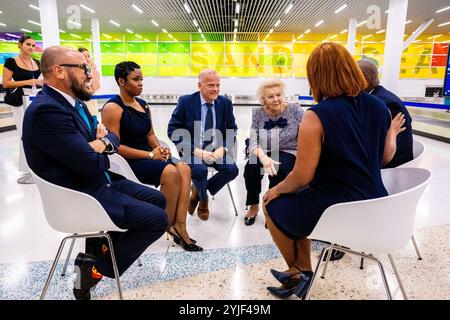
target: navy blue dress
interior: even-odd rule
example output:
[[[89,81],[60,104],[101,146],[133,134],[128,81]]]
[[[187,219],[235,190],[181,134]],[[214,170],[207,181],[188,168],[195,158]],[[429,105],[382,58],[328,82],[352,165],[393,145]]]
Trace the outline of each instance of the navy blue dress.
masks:
[[[120,122],[120,144],[140,150],[151,151],[151,149],[147,141],[147,136],[152,127],[149,108],[145,100],[135,98],[142,108],[142,112],[137,110],[130,106],[125,105],[119,94],[109,100],[107,103],[114,103],[120,106],[123,110],[122,116]],[[160,178],[165,167],[173,162],[169,161],[165,162],[161,160],[139,159],[126,159],[138,179],[143,183],[153,185],[157,187],[160,185]]]
[[[356,97],[343,97],[329,98],[309,109],[317,114],[322,124],[324,132],[324,140],[320,157],[313,179],[307,187],[297,192],[283,195],[268,204],[267,209],[269,215],[277,227],[292,239],[300,239],[306,237],[311,233],[324,211],[329,207],[338,203],[368,199],[386,196],[387,192],[383,185],[381,177],[381,168],[386,137],[391,121],[390,115],[386,106],[381,100],[366,93],[362,93]]]

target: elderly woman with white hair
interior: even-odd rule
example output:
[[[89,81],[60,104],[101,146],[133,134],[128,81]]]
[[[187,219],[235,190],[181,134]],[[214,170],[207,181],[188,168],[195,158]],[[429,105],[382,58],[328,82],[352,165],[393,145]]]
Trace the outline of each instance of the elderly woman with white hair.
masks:
[[[297,135],[300,123],[304,112],[298,103],[285,103],[285,85],[280,79],[271,79],[261,82],[257,90],[257,96],[262,106],[252,109],[252,121],[249,145],[248,147],[249,159],[245,167],[244,176],[247,192],[246,205],[250,207],[244,220],[245,224],[249,226],[254,223],[259,210],[259,197],[261,190],[261,181],[266,172],[269,177],[269,188],[276,186],[279,182],[283,181],[293,168],[296,160],[297,144]]]

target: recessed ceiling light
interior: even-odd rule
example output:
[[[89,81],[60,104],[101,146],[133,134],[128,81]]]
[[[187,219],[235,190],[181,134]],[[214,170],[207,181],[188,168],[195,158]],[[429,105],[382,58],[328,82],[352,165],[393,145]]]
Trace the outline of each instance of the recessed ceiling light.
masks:
[[[288,14],[291,10],[293,7],[293,3],[289,4],[285,11],[285,14]]]
[[[306,34],[307,34],[311,32],[311,31],[312,30],[308,29],[303,33]]]
[[[61,29],[59,29],[59,32],[61,33],[65,33],[67,32]]]
[[[7,25],[3,23],[0,23],[0,26],[6,27]]]
[[[193,19],[193,23],[195,27],[198,27],[199,25],[196,19]]]
[[[380,34],[385,32],[385,29],[382,29],[378,31],[377,30],[376,34]]]
[[[237,27],[238,27],[238,19],[235,19],[234,22],[234,26]]]
[[[152,19],[151,21],[153,25],[156,25],[154,26],[159,27],[159,25],[156,21]]]
[[[29,7],[34,9],[38,11],[40,11],[40,8],[34,5],[30,4],[29,3]]]
[[[324,20],[322,20],[320,21],[315,24],[315,27],[317,27],[323,24],[324,22]]]
[[[81,7],[86,10],[92,13],[96,13],[94,12],[96,11],[82,4],[80,4],[80,8]]]
[[[113,38],[109,35],[104,33],[103,33],[102,34],[103,36],[109,39]]]
[[[346,2],[345,4],[338,8],[334,13],[337,14],[345,9],[348,5]]]
[[[240,12],[240,3],[236,3],[236,7],[235,10],[236,14],[239,14]]]
[[[446,7],[442,9],[437,10],[436,13],[440,13],[450,9],[450,5],[449,7]]]
[[[362,38],[363,40],[366,39],[367,39],[373,36],[373,34],[368,34],[370,35],[367,35]]]
[[[281,21],[281,19],[279,19],[275,24],[274,26],[277,27],[280,25]]]
[[[138,12],[138,13],[143,14],[143,10],[133,3],[132,4],[132,8]]]
[[[198,32],[201,33],[202,33],[202,32],[201,28],[198,28]]]
[[[20,30],[27,33],[32,33],[32,31],[24,28],[21,28]]]
[[[72,20],[68,20],[68,23],[70,23],[79,27],[83,27],[82,26],[81,24],[77,22]]]
[[[298,39],[300,39],[304,37],[304,34],[300,34],[297,38]]]
[[[110,20],[110,23],[118,27],[120,27],[120,24],[114,21],[115,20]]]
[[[173,36],[170,34],[168,34],[168,37],[172,39],[173,39]]]
[[[363,25],[367,23],[367,20],[365,20],[361,22],[356,25],[356,27],[358,27]]]
[[[167,30],[163,28],[162,30],[164,33],[168,33],[168,31]]]
[[[409,20],[405,22],[405,25],[411,23],[412,21],[413,20]]]
[[[274,29],[272,29],[274,28],[270,29],[269,34],[273,33]]]
[[[71,33],[70,34],[71,36],[76,38],[81,39],[81,37],[75,34]]]
[[[7,33],[6,34],[7,36],[19,39],[22,38],[18,36],[13,34]]]
[[[340,34],[344,34],[348,32],[348,31],[346,28],[344,31],[343,29],[340,33]]]
[[[337,37],[339,35],[335,34],[328,39],[331,40]]]
[[[144,38],[141,36],[142,35],[136,34],[136,37],[140,39]]]
[[[187,13],[190,14],[192,11],[188,3],[186,1],[183,5]]]
[[[29,23],[36,25],[41,26],[41,24],[32,20],[28,20]]]
[[[236,35],[237,32],[237,28],[234,28],[234,32]]]
[[[129,29],[126,29],[126,33],[127,32],[131,34],[135,33],[131,30]]]
[[[447,22],[437,25],[440,27],[447,25],[449,25],[450,24],[450,20],[449,22]]]

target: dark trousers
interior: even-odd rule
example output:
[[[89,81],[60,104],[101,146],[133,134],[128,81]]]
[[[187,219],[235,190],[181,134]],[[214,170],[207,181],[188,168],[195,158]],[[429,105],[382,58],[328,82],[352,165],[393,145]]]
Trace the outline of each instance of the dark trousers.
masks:
[[[214,195],[220,190],[228,183],[236,178],[239,172],[238,168],[235,163],[229,164],[215,164],[208,165],[204,163],[199,164],[190,164],[191,170],[192,181],[194,185],[198,192],[200,201],[204,201],[208,200],[208,196],[207,191],[209,191],[211,195]],[[212,167],[218,171],[209,180],[207,179],[208,173],[208,166]]]
[[[124,273],[139,257],[147,248],[151,244],[160,238],[165,232],[168,226],[168,218],[165,211],[166,203],[164,196],[158,190],[152,189],[125,179],[114,181],[112,186],[121,198],[124,209],[124,224],[120,228],[126,228],[127,232],[109,232],[113,242],[114,251],[120,275]],[[109,251],[104,254],[100,253],[102,244],[107,244],[106,239],[94,238],[86,239],[86,252],[97,256],[96,267],[99,272],[105,276],[113,278],[114,274],[110,255]]]
[[[247,192],[246,205],[260,204],[259,196],[261,192],[261,185],[262,179],[265,173],[262,164],[256,156],[252,155],[247,163],[245,167],[244,174],[245,184]],[[279,159],[274,159],[281,163],[280,165],[276,165],[277,175],[273,176],[269,176],[269,188],[272,188],[285,179],[292,170],[295,164],[296,156],[289,153],[279,152]],[[266,154],[271,158],[271,153]]]

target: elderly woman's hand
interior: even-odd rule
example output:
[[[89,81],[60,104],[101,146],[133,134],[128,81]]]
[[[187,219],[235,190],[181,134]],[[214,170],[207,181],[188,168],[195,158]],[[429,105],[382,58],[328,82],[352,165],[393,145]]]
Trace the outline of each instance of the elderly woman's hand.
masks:
[[[264,205],[266,205],[272,201],[280,196],[280,194],[275,186],[267,191],[263,197]]]
[[[275,165],[279,165],[281,163],[272,159],[266,155],[263,156],[259,158],[263,166],[264,170],[267,174],[271,176],[275,176],[277,173],[277,169],[276,171]]]

